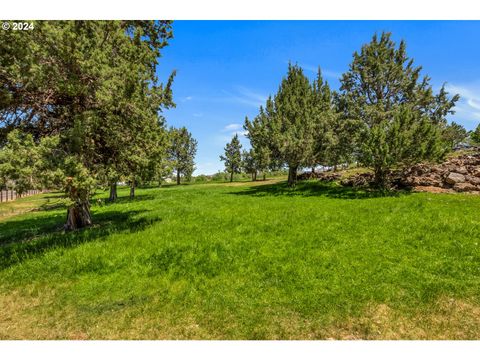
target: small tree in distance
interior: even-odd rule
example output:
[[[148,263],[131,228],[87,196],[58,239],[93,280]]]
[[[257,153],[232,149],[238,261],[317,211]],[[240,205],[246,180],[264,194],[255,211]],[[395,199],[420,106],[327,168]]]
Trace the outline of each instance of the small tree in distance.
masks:
[[[248,151],[244,150],[242,153],[243,163],[243,165],[245,172],[251,174],[252,181],[256,181],[257,176],[257,172],[256,155],[254,150],[253,148]]]
[[[447,125],[443,132],[443,138],[448,145],[449,145],[450,149],[453,149],[461,143],[467,139],[468,133],[465,128],[461,125],[456,123],[457,122],[452,122],[451,124]]]
[[[470,138],[473,143],[477,145],[480,145],[480,124],[478,124],[475,130],[470,132]]]
[[[233,182],[233,175],[236,173],[240,173],[242,168],[242,155],[241,150],[242,146],[239,140],[238,134],[235,134],[230,143],[226,144],[224,149],[225,151],[224,155],[221,155],[220,158],[225,164],[225,168],[228,173],[230,173],[230,182]]]
[[[172,163],[172,167],[176,173],[177,185],[181,184],[180,183],[182,173],[185,178],[189,179],[195,169],[194,159],[197,151],[197,142],[188,131],[185,127],[179,129],[171,128],[169,132],[170,140],[169,157]]]

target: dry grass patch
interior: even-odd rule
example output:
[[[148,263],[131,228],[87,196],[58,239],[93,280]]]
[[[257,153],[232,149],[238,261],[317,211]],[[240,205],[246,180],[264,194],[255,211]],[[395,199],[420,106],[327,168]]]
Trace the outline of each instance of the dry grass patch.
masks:
[[[411,315],[405,315],[400,311],[394,310],[385,304],[381,304],[368,307],[362,317],[351,318],[347,321],[334,326],[326,334],[328,338],[347,340],[361,339],[390,340],[408,339],[423,340],[463,340],[480,339],[480,306],[463,300],[448,298],[441,298],[428,310],[423,310]]]

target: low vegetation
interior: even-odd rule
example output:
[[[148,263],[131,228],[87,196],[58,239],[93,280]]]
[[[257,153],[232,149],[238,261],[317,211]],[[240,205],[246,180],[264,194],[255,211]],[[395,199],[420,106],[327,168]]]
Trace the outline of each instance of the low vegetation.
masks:
[[[399,192],[380,195],[374,191],[340,187],[334,183],[300,182],[294,190],[278,181],[196,185],[138,189],[135,199],[129,199],[129,188],[120,188],[117,203],[107,203],[108,192],[98,193],[92,202],[92,214],[95,225],[84,230],[65,233],[60,225],[66,209],[55,193],[30,197],[27,201],[43,203],[43,207],[20,215],[0,218],[0,339],[139,339],[323,339],[327,338],[406,339],[471,339],[480,337],[480,223],[478,219],[479,197],[459,194],[434,194]]]

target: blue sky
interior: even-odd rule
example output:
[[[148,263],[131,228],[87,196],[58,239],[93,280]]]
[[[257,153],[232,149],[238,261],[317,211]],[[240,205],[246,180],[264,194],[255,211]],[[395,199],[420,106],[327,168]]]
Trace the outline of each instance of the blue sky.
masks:
[[[414,58],[415,64],[423,66],[423,73],[430,76],[432,85],[437,88],[446,82],[448,91],[461,94],[461,100],[457,105],[456,114],[450,118],[463,125],[469,130],[475,128],[480,121],[480,47],[477,42],[480,37],[480,21],[217,21],[175,21],[173,25],[174,37],[163,51],[158,70],[159,77],[165,80],[173,69],[178,70],[172,90],[177,107],[164,112],[168,125],[177,127],[186,126],[198,141],[198,148],[196,160],[197,168],[195,174],[211,174],[224,168],[219,159],[225,145],[235,133],[243,134],[242,126],[245,116],[254,117],[268,95],[274,93],[286,72],[289,61],[296,62],[304,68],[307,75],[313,79],[318,65],[322,68],[323,75],[333,88],[338,88],[340,75],[347,70],[354,51],[360,49],[362,44],[369,42],[375,32],[390,31],[395,41],[406,40],[408,55]],[[248,148],[248,139],[241,136],[242,144]]]

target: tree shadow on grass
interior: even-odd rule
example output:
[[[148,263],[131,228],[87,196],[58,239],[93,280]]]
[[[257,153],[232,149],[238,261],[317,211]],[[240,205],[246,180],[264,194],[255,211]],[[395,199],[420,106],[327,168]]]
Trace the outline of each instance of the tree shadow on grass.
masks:
[[[0,269],[6,268],[30,258],[38,256],[53,248],[69,248],[83,243],[101,240],[113,233],[130,233],[140,231],[161,220],[161,218],[151,218],[139,216],[148,210],[137,211],[106,211],[93,215],[94,226],[88,228],[69,232],[65,232],[62,225],[65,219],[65,213],[33,218],[27,218],[0,223]]]
[[[302,181],[297,184],[295,188],[290,188],[286,182],[253,186],[243,190],[231,192],[229,194],[253,196],[261,197],[268,196],[282,196],[297,197],[324,196],[329,198],[344,199],[363,199],[385,197],[398,197],[409,194],[409,191],[388,190],[380,190],[368,188],[352,187],[343,186],[334,182],[308,181]]]
[[[119,197],[113,202],[108,200],[108,197],[99,197],[95,198],[90,201],[91,205],[96,205],[101,203],[101,206],[111,206],[111,205],[128,203],[139,202],[149,200],[153,200],[155,197],[152,195],[135,195],[134,199],[129,196],[125,196]],[[66,210],[65,204],[66,198],[65,196],[55,196],[56,201],[50,202],[50,199],[44,204],[31,211],[50,211],[57,210],[62,208]]]

